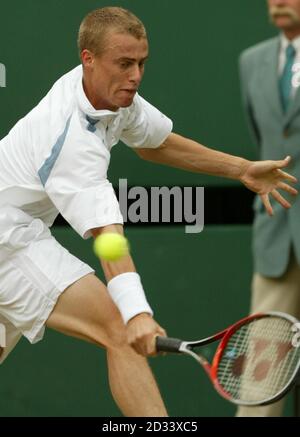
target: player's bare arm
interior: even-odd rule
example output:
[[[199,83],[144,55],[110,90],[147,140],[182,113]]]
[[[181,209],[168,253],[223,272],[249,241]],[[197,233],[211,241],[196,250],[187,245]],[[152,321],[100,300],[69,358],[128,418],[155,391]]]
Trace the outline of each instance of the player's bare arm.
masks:
[[[157,323],[152,317],[152,315],[146,312],[142,312],[129,319],[126,324],[127,338],[128,342],[135,350],[138,353],[145,356],[153,355],[156,353],[155,342],[155,338],[157,335],[164,336],[166,335],[165,331]],[[108,284],[113,279],[124,273],[131,272],[136,272],[135,266],[131,256],[129,254],[114,261],[108,261],[101,258],[100,261]],[[110,232],[114,232],[123,235],[123,226],[119,224],[115,224],[90,230],[94,238],[103,233]],[[126,288],[126,284],[124,281],[124,288]],[[129,295],[127,299],[131,299]]]
[[[296,183],[298,179],[280,169],[287,167],[290,161],[290,157],[277,161],[261,161],[257,162],[248,160],[211,149],[197,142],[174,133],[171,133],[160,147],[156,149],[140,149],[135,152],[142,158],[150,161],[175,167],[194,172],[205,173],[216,176],[224,177],[241,181],[247,188],[259,194],[268,213],[272,216],[273,210],[269,198],[269,194],[286,209],[292,205],[277,191],[280,189],[285,191],[290,194],[295,195],[299,192],[296,189],[285,182]]]

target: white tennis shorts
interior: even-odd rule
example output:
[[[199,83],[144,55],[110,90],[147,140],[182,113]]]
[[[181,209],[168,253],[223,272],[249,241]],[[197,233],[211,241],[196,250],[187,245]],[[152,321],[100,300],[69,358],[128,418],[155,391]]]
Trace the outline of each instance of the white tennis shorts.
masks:
[[[0,223],[0,365],[23,335],[33,344],[43,338],[46,322],[60,295],[66,288],[87,274],[95,272],[92,268],[78,259],[61,246],[51,234],[49,228],[39,219],[34,219],[22,211],[18,210],[18,223],[13,232],[4,234]],[[3,338],[4,330],[6,347],[2,348]]]

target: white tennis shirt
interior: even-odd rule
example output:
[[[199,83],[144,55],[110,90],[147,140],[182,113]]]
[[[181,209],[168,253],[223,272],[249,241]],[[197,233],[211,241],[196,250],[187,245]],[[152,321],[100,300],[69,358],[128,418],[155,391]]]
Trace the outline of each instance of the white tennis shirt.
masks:
[[[94,109],[84,93],[82,82],[82,66],[78,66],[60,78],[37,106],[16,124],[6,137],[0,141],[0,244],[6,242],[12,235],[15,228],[23,225],[22,210],[34,218],[40,218],[48,226],[52,225],[59,212],[84,239],[90,236],[89,229],[116,223],[124,223],[113,188],[107,178],[107,170],[109,165],[111,148],[121,140],[131,148],[155,148],[161,145],[172,130],[172,121],[136,93],[132,105],[127,108],[121,108],[116,112]]]

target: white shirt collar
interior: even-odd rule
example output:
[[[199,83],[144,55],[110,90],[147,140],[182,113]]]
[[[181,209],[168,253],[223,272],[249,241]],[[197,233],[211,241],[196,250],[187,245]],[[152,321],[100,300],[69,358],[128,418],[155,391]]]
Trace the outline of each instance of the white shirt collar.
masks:
[[[285,51],[288,45],[291,44],[292,44],[298,54],[300,51],[300,36],[297,37],[290,41],[286,37],[283,33],[281,33],[280,38],[280,46],[282,51]]]
[[[77,93],[76,91],[78,104],[81,110],[89,117],[93,119],[107,118],[107,117],[111,119],[119,115],[120,113],[120,108],[116,111],[111,111],[107,109],[99,110],[95,109],[90,102],[87,97],[84,91],[82,81],[83,76],[81,71],[81,73],[77,87]]]

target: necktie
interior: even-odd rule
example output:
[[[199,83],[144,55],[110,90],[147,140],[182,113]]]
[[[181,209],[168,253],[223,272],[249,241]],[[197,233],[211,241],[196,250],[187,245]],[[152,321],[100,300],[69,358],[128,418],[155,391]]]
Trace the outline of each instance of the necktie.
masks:
[[[284,113],[287,110],[290,98],[291,88],[292,74],[293,76],[292,68],[294,61],[296,51],[292,44],[289,44],[286,49],[286,60],[282,74],[279,80],[279,87],[282,106]]]

